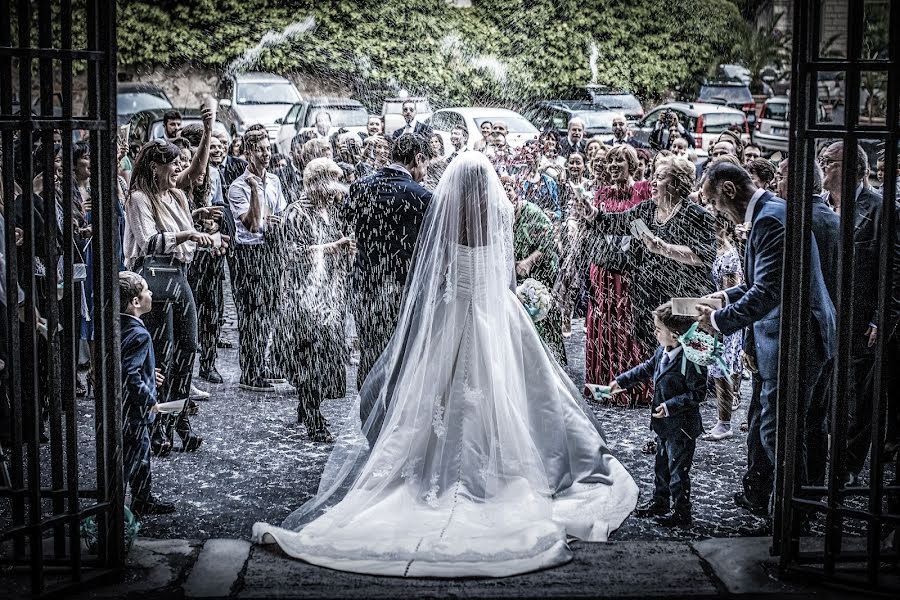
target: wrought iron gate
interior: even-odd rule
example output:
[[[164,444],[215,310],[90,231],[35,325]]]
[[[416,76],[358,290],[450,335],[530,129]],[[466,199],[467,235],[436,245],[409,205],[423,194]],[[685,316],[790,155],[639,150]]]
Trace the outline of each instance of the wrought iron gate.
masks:
[[[808,292],[812,209],[810,202],[789,202],[787,230],[778,407],[779,431],[773,552],[780,554],[781,575],[809,575],[859,587],[898,590],[896,575],[898,548],[896,533],[891,533],[900,521],[900,475],[896,458],[888,463],[885,441],[896,443],[897,385],[886,385],[898,368],[896,349],[898,332],[880,328],[874,348],[872,408],[860,417],[872,420],[868,468],[857,484],[845,477],[848,415],[864,406],[851,380],[853,345],[854,278],[855,226],[858,165],[856,150],[858,143],[875,152],[883,144],[884,184],[877,279],[869,282],[871,294],[878,294],[877,323],[885,324],[898,264],[891,264],[896,242],[896,178],[900,117],[900,1],[846,0],[845,48],[836,37],[826,39],[822,33],[836,1],[795,0],[793,11],[793,40],[790,145],[790,197],[808,200],[812,195],[817,143],[823,140],[843,141],[840,246],[837,301],[838,337],[829,428],[828,474],[824,485],[801,485],[800,463],[803,428],[800,408],[806,384],[796,373],[803,373],[807,357],[803,324],[809,320]],[[844,114],[830,122],[816,100],[834,94],[842,96]],[[824,520],[824,539],[804,536],[804,518],[811,513]],[[886,103],[883,117],[871,108],[875,98]],[[872,42],[885,29],[882,44]]]
[[[4,364],[0,441],[2,448],[0,491],[0,558],[30,579],[30,594],[37,596],[59,593],[121,573],[124,562],[120,368],[117,277],[119,257],[116,180],[117,119],[116,114],[116,4],[114,0],[87,0],[73,13],[73,0],[0,0],[0,131],[5,263],[2,353]],[[81,268],[85,262],[74,242],[76,233],[69,209],[73,192],[73,137],[86,134],[90,150],[91,236],[94,345],[93,349],[94,401],[76,400],[76,367],[83,309]],[[73,106],[75,71],[87,76],[87,99],[84,109]],[[98,542],[88,549],[80,531],[88,517],[96,523]],[[95,428],[80,422],[78,412],[91,413]],[[37,145],[45,149],[38,165],[31,158]],[[17,226],[25,240],[17,247]],[[36,323],[36,308],[47,325]],[[55,162],[61,156],[61,174]],[[77,49],[74,40],[85,39]]]

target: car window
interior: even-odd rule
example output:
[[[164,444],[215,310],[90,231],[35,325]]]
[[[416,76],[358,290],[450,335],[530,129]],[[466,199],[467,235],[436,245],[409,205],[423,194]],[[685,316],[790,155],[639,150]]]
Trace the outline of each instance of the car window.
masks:
[[[449,131],[449,121],[447,113],[443,112],[436,112],[430,119],[430,126],[436,131]]]
[[[745,118],[744,114],[726,113],[707,113],[703,115],[703,133],[720,133],[729,129],[736,128],[743,131]]]
[[[612,120],[615,113],[604,111],[585,111],[576,113],[576,115],[584,121],[586,128],[596,129],[601,128],[612,129]]]
[[[168,109],[172,107],[171,103],[166,100],[155,95],[143,92],[137,93],[126,93],[117,95],[117,109],[119,114],[133,114],[144,110],[157,109]]]
[[[368,119],[368,112],[362,107],[343,105],[313,105],[308,108],[305,120],[305,126],[309,127],[314,126],[316,115],[320,112],[327,112],[331,118],[332,127],[366,127]]]
[[[231,100],[232,93],[233,87],[231,80],[225,79],[220,82],[219,88],[217,92],[219,100],[226,99]]]
[[[446,113],[448,117],[449,121],[449,130],[456,128],[460,128],[467,131],[465,120],[460,114],[456,112],[451,111]]]
[[[283,120],[283,123],[293,124],[297,122],[297,118],[299,114],[303,104],[294,104],[288,111],[286,115]]]
[[[301,99],[293,85],[288,82],[253,82],[240,84],[237,89],[237,103],[244,105],[289,104],[298,103]]]
[[[641,105],[635,96],[628,94],[595,94],[593,97],[595,103],[602,104],[613,110],[620,109],[642,109]]]
[[[486,121],[492,122],[501,121],[507,123],[509,133],[537,133],[538,129],[527,120],[520,116],[509,116],[505,115],[501,116],[494,116],[474,117],[473,119],[477,127],[480,128],[481,122]]]
[[[568,125],[568,114],[562,111],[554,110],[552,113],[552,124],[554,128],[559,129],[567,129]]]
[[[699,100],[704,101],[719,99],[723,100],[728,103],[749,103],[753,101],[752,96],[747,86],[724,86],[706,85],[701,87]]]
[[[775,103],[766,103],[763,118],[784,121],[788,121],[789,107],[789,103],[777,102]]]

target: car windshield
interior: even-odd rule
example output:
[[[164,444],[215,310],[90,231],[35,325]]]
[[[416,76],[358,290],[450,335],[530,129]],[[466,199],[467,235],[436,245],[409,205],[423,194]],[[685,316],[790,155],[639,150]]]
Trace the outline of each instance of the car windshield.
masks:
[[[707,101],[719,99],[723,100],[728,103],[749,103],[753,101],[752,96],[747,86],[742,85],[734,86],[724,86],[706,85],[701,87],[699,98],[700,101]]]
[[[305,126],[308,127],[314,126],[316,115],[321,112],[327,112],[331,118],[332,127],[366,127],[368,119],[368,113],[364,108],[344,105],[320,105],[318,106],[311,106],[307,112],[305,119]]]
[[[487,121],[493,123],[499,121],[506,123],[509,132],[527,134],[538,132],[538,129],[528,121],[522,117],[516,116],[507,116],[480,117],[476,117],[473,119],[477,127],[480,128],[482,122]]]
[[[789,108],[789,104],[785,102],[778,102],[774,103],[766,103],[763,118],[768,119],[784,121],[788,121]]]
[[[274,82],[270,83],[262,82],[255,82],[251,83],[243,83],[238,86],[237,103],[244,105],[283,104],[293,104],[301,100],[296,90],[292,84],[288,82]]]
[[[594,94],[593,101],[598,104],[601,104],[611,109],[641,109],[640,103],[632,94]]]
[[[593,129],[612,129],[612,120],[616,113],[591,111],[589,111],[575,113],[575,116],[582,119],[585,123],[586,128]]]
[[[745,117],[743,114],[725,113],[708,113],[703,115],[703,133],[720,133],[728,129],[737,128],[743,132],[744,126]]]
[[[150,129],[150,139],[156,139],[165,137],[165,130],[162,120],[153,122]],[[217,120],[213,127],[214,131],[225,133],[229,140],[232,139],[226,127],[222,122]],[[199,118],[186,117],[188,118],[182,118],[182,127],[193,124],[202,124],[202,120]]]
[[[402,107],[403,101],[385,101],[383,107],[383,114],[402,114]],[[415,102],[416,108],[416,113],[419,114],[425,113],[427,114],[432,112],[429,102],[425,100]]]
[[[117,110],[119,114],[134,114],[143,110],[156,109],[167,109],[172,107],[171,103],[165,99],[149,93],[143,92],[135,93],[121,93],[117,95]]]

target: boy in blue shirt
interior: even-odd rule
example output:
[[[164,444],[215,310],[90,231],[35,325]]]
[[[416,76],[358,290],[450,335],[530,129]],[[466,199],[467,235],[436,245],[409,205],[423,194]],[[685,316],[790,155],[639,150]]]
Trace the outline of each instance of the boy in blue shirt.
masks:
[[[657,434],[655,464],[655,487],[653,499],[636,510],[635,515],[642,517],[657,516],[656,522],[663,526],[688,526],[692,524],[689,473],[695,449],[695,440],[703,431],[699,405],[706,395],[707,371],[705,367],[699,368],[693,363],[686,364],[682,373],[683,349],[677,338],[689,329],[695,322],[695,317],[672,315],[672,302],[666,302],[653,311],[656,338],[660,345],[650,359],[616,378],[610,385],[611,394],[652,378],[654,385],[652,408],[651,429]],[[670,513],[670,500],[674,508]]]
[[[123,405],[123,456],[124,476],[130,488],[132,497],[131,510],[135,515],[166,514],[176,511],[174,505],[160,501],[151,494],[150,445],[150,428],[158,412],[156,386],[162,382],[162,375],[156,371],[152,339],[140,317],[150,311],[152,306],[152,295],[144,278],[130,271],[121,271],[119,276]]]

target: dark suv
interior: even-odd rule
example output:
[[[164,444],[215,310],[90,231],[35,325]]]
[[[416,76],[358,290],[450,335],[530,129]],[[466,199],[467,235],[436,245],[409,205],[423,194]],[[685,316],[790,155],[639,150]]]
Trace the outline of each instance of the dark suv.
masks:
[[[560,100],[552,101],[544,100],[535,103],[521,113],[541,131],[554,130],[562,137],[568,135],[568,126],[569,120],[575,117],[581,118],[585,124],[585,138],[597,135],[605,136],[612,134],[612,120],[619,112],[605,109],[588,101],[568,100]]]
[[[701,87],[697,101],[701,102],[726,105],[740,110],[746,114],[748,123],[752,130],[755,126],[757,118],[756,109],[756,104],[749,89],[748,85],[739,80],[724,80],[722,81],[706,81]]]

